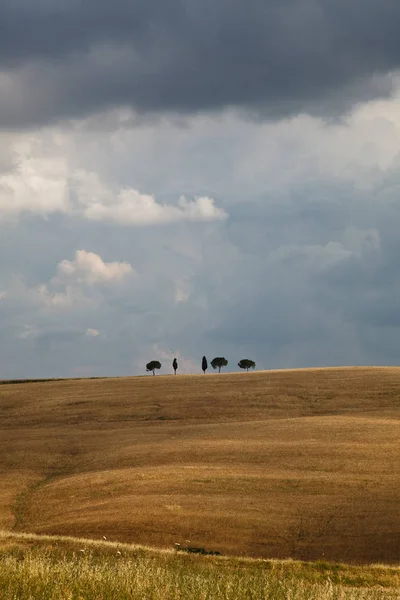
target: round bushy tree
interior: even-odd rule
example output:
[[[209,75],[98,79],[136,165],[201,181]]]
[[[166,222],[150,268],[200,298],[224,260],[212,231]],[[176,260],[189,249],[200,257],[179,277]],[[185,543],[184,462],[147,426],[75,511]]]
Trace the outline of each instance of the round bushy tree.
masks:
[[[246,369],[246,371],[249,371],[249,369],[255,369],[256,365],[257,364],[253,361],[249,359],[243,359],[239,361],[238,366],[242,369]]]
[[[158,361],[153,360],[146,364],[146,371],[149,372],[153,372],[153,375],[155,375],[155,370],[157,370],[161,369],[162,364]]]
[[[223,357],[216,357],[211,361],[211,365],[214,370],[218,368],[219,373],[221,372],[221,368],[222,368],[228,365],[228,361]]]

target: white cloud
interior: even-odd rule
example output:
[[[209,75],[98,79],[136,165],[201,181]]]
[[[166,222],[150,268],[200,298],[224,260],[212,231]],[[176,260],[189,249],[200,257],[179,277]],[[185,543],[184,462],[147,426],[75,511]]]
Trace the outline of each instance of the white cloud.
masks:
[[[298,275],[304,276],[304,269],[314,273],[321,272],[351,259],[368,260],[369,257],[377,256],[381,249],[379,232],[375,229],[358,229],[354,227],[348,227],[343,234],[343,241],[329,242],[325,245],[313,245],[307,244],[297,245],[293,244],[280,247],[276,249],[269,255],[267,263],[272,266],[279,265],[289,267],[295,267]]]
[[[21,135],[11,139],[9,150],[3,162],[7,167],[4,171],[0,170],[0,218],[16,216],[25,213],[37,214],[45,216],[55,213],[61,213],[95,221],[107,221],[120,225],[134,226],[169,223],[180,221],[205,221],[226,219],[227,215],[223,210],[215,206],[214,200],[207,196],[200,196],[188,201],[183,195],[176,205],[158,203],[153,195],[145,194],[130,186],[124,188],[107,184],[97,173],[73,167],[74,139],[55,129],[35,134],[36,136]],[[2,133],[0,142],[8,147],[9,138]]]
[[[65,289],[61,291],[54,289],[52,285],[53,281],[48,284],[42,284],[32,291],[33,295],[41,305],[48,309],[64,310],[72,308],[74,306],[84,304],[89,302],[89,299],[84,295],[80,289],[72,286],[65,286]]]
[[[197,362],[189,357],[185,357],[178,349],[174,352],[170,349],[161,348],[157,343],[152,348],[152,355],[154,359],[159,360],[162,364],[162,373],[172,372],[172,362],[175,357],[178,362],[178,372],[182,374],[191,374],[200,372],[200,361]]]
[[[75,259],[71,261],[66,259],[60,262],[57,269],[57,276],[53,282],[72,280],[75,283],[91,285],[96,284],[104,284],[121,281],[133,273],[133,268],[128,262],[104,262],[100,256],[92,252],[88,252],[84,250],[78,250],[75,255]]]
[[[103,299],[103,295],[94,289],[98,285],[118,284],[134,273],[132,266],[126,262],[106,262],[97,254],[83,250],[77,250],[74,260],[62,260],[57,267],[57,274],[48,283],[44,283],[30,289],[23,284],[21,288],[28,296],[32,298],[34,303],[52,312],[69,310],[73,308],[84,308],[94,304],[99,305]],[[86,330],[93,336],[96,329]]]
[[[38,328],[34,326],[25,324],[22,329],[22,330],[18,336],[19,339],[28,339],[37,336],[39,332]]]
[[[315,271],[326,269],[342,261],[349,259],[352,255],[351,250],[347,249],[343,244],[335,242],[330,242],[324,246],[320,245],[297,245],[283,246],[272,252],[269,258],[270,262],[280,264],[295,265],[299,266],[301,264],[307,265],[311,269]]]
[[[204,221],[221,220],[227,218],[226,212],[215,206],[214,200],[206,196],[201,196],[188,201],[184,196],[180,197],[177,205],[163,204],[158,203],[153,195],[143,194],[133,188],[127,188],[114,192],[103,183],[96,174],[79,171],[74,178],[74,188],[76,196],[76,211],[91,220],[115,222],[120,225],[145,225],[169,223],[181,221]]]
[[[181,303],[185,303],[189,300],[191,293],[191,288],[190,284],[188,280],[183,278],[179,278],[174,282],[175,286],[175,301],[177,304]]]
[[[0,217],[11,217],[25,212],[46,215],[57,212],[67,213],[70,209],[68,194],[67,180],[68,168],[65,156],[55,154],[44,140],[22,136],[10,141],[7,136],[1,136],[0,142],[4,142],[9,149],[8,156],[8,168],[0,176]]]
[[[100,333],[97,329],[89,328],[88,328],[85,335],[88,337],[90,337],[94,338],[99,336],[100,334]]]

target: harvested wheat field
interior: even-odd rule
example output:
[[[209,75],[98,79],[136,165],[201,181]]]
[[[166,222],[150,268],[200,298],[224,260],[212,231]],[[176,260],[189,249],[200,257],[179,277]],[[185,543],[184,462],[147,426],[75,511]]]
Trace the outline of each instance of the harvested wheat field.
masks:
[[[173,548],[176,543],[230,554],[269,558],[320,559],[353,563],[400,563],[400,368],[343,368],[197,376],[165,376],[2,384],[0,388],[0,474],[0,529],[28,532],[86,537]]]

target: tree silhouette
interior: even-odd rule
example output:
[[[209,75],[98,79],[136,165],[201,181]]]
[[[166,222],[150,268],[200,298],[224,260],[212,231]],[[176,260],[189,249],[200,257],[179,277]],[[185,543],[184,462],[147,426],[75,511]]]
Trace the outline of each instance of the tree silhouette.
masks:
[[[178,368],[178,363],[176,358],[174,358],[172,365],[172,366],[174,370],[175,376],[176,374],[176,372]]]
[[[162,364],[158,361],[154,361],[154,360],[147,363],[146,367],[146,371],[149,372],[153,372],[153,375],[155,375],[155,371],[157,368],[157,370],[161,369]]]
[[[208,364],[207,360],[205,356],[203,356],[202,361],[202,369],[204,374],[205,374],[207,369],[208,369]]]
[[[242,369],[246,369],[247,373],[249,370],[250,369],[255,369],[256,365],[257,364],[253,361],[249,359],[243,359],[239,361],[238,366]]]
[[[221,371],[221,368],[226,366],[228,365],[228,361],[223,357],[215,357],[211,362],[211,366],[212,366],[214,370],[218,368],[220,374]]]

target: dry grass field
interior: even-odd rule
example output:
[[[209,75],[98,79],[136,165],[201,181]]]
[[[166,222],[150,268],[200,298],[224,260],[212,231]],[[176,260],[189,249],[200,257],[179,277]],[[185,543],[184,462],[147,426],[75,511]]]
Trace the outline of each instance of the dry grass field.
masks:
[[[218,600],[400,600],[400,567],[377,566],[353,566],[334,563],[289,561],[191,555],[182,552],[145,548],[121,543],[56,536],[45,536],[0,532],[0,600]]]
[[[397,564],[400,559],[400,368],[345,368],[190,376],[169,376],[0,384],[0,529],[114,540],[161,547],[197,546],[227,554],[294,559]]]

